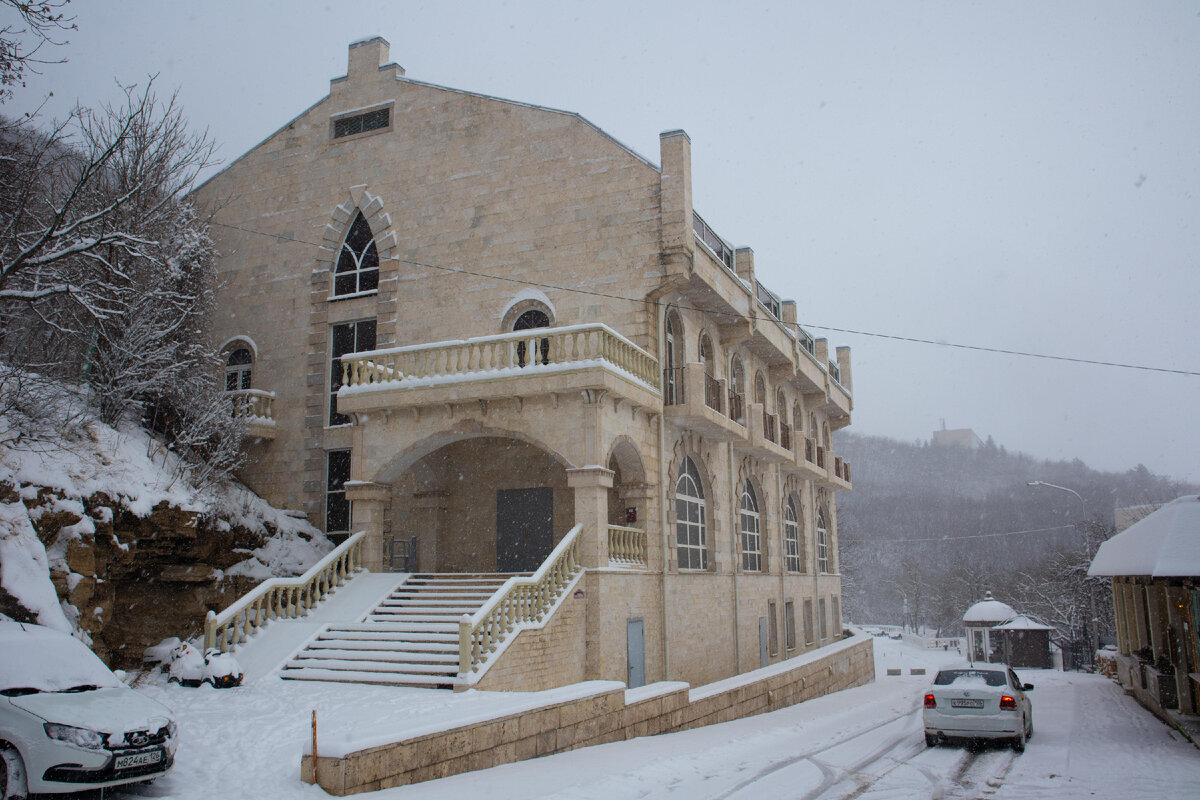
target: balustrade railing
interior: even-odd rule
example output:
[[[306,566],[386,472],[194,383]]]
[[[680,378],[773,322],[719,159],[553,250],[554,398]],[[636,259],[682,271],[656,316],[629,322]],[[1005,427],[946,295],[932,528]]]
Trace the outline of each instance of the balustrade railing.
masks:
[[[254,389],[226,391],[231,407],[231,412],[234,417],[240,417],[255,418],[259,420],[273,420],[273,402],[275,398],[275,393]]]
[[[350,354],[342,357],[344,375],[343,386],[351,388],[396,382],[434,382],[438,379],[481,373],[480,377],[494,377],[497,371],[506,370],[537,372],[558,366],[602,362],[621,369],[657,391],[661,385],[657,359],[604,324],[588,324],[568,327],[531,330],[465,340],[425,344]]]
[[[705,375],[705,402],[708,407],[713,409],[719,413],[723,413],[722,395],[723,395],[721,382],[706,372]]]
[[[665,368],[663,372],[662,390],[664,406],[681,405],[685,403],[685,385],[684,372],[682,368]]]
[[[646,552],[646,536],[644,530],[609,524],[608,529],[608,556],[609,564],[614,566],[639,567],[643,568],[647,567]]]
[[[460,658],[459,671],[462,676],[479,671],[501,644],[513,634],[515,629],[542,621],[582,568],[578,558],[578,540],[582,526],[576,525],[563,538],[535,573],[530,577],[516,576],[508,579],[502,587],[471,616],[463,615],[459,622]]]
[[[267,580],[219,613],[209,611],[204,626],[204,650],[215,647],[224,652],[254,635],[269,620],[277,618],[295,618],[305,616],[333,589],[344,582],[362,568],[361,549],[366,532],[360,531],[346,540],[299,577]]]

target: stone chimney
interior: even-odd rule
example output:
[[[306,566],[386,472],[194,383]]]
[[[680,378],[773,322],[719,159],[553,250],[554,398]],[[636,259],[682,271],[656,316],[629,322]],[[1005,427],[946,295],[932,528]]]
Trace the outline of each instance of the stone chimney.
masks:
[[[374,77],[382,67],[389,65],[390,51],[390,43],[382,37],[377,36],[352,42],[349,46],[347,80],[356,81],[366,78]],[[396,67],[400,76],[404,74],[403,68]]]
[[[691,142],[687,134],[680,129],[660,133],[661,185],[660,197],[662,212],[662,250],[667,259],[681,255],[687,263],[691,261],[694,245],[692,218],[691,155]]]

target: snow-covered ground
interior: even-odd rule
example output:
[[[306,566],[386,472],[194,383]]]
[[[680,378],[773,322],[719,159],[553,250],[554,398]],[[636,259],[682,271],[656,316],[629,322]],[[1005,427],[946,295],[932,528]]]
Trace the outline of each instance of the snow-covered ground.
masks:
[[[1019,757],[1006,748],[925,747],[920,720],[920,697],[930,677],[908,675],[914,666],[931,670],[958,657],[954,652],[922,650],[902,642],[876,637],[877,682],[765,715],[682,733],[611,744],[370,794],[378,800],[443,800],[485,792],[489,799],[522,798],[600,799],[673,796],[688,798],[872,798],[993,797],[1003,800],[1092,797],[1119,799],[1200,794],[1200,751],[1157,720],[1109,680],[1097,675],[1028,670],[1019,674],[1038,688],[1032,693],[1036,734]],[[175,771],[151,786],[107,797],[149,796],[201,800],[217,797],[271,799],[327,797],[322,790],[299,782],[299,760],[314,708],[320,724],[340,726],[353,719],[363,734],[405,716],[417,724],[423,719],[457,719],[491,711],[501,713],[523,698],[516,695],[289,682],[265,676],[233,690],[189,689],[152,683],[141,689],[176,710],[182,736]],[[889,666],[903,669],[902,677],[886,677]]]

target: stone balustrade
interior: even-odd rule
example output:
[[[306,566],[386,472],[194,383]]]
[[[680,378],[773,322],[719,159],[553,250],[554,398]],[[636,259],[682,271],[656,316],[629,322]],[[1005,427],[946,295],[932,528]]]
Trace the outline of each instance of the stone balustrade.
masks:
[[[273,404],[275,397],[275,393],[255,389],[234,390],[226,393],[231,405],[233,417],[246,417],[259,422],[266,420],[273,423]]]
[[[531,375],[552,369],[601,363],[619,369],[657,391],[661,380],[657,359],[604,324],[582,325],[522,331],[478,338],[385,349],[343,356],[344,386],[350,388],[397,382],[425,385],[442,380],[460,380],[471,377],[482,379],[528,370]]]
[[[563,538],[535,573],[528,577],[511,577],[473,616],[464,615],[459,623],[460,645],[460,675],[464,677],[480,674],[493,654],[521,628],[538,624],[551,612],[560,597],[582,569],[578,556],[578,542],[582,526],[577,524]]]
[[[251,637],[269,620],[277,618],[294,618],[306,616],[333,588],[343,583],[362,568],[361,549],[366,532],[360,531],[349,538],[323,558],[303,575],[293,578],[267,580],[219,613],[209,611],[204,626],[204,649],[217,647],[223,652]]]
[[[608,525],[608,560],[610,566],[647,568],[646,544],[646,535],[644,530],[628,527],[613,525]]]

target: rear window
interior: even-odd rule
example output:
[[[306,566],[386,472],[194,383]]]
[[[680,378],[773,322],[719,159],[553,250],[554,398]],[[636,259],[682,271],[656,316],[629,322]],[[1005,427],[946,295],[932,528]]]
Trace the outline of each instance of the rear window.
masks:
[[[961,679],[963,680],[984,681],[988,686],[1001,687],[1006,685],[1006,677],[1004,671],[977,669],[954,669],[940,671],[934,681],[934,685],[948,685]]]

